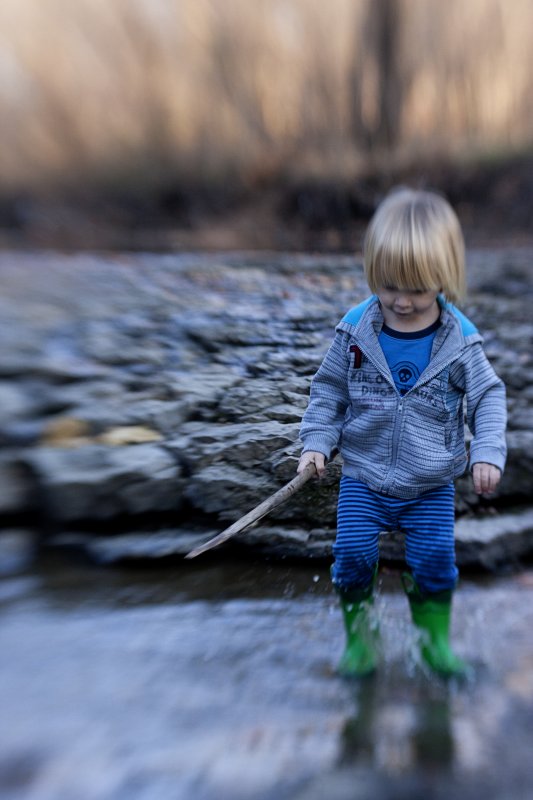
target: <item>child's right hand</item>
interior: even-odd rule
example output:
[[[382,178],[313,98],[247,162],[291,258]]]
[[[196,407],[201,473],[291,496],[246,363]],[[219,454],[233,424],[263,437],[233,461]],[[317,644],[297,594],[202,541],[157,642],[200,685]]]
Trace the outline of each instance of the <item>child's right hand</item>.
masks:
[[[296,473],[301,473],[310,462],[314,464],[319,478],[322,476],[325,470],[325,457],[323,453],[315,451],[306,451],[300,458]]]

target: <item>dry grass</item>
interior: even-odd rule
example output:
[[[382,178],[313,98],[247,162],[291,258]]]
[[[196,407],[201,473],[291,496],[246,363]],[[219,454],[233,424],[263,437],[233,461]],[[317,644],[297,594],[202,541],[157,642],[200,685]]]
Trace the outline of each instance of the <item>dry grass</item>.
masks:
[[[170,179],[196,183],[238,178],[241,183],[257,186],[276,176],[317,172],[330,177],[347,176],[382,155],[428,152],[464,153],[469,150],[514,149],[533,140],[533,50],[530,41],[533,19],[533,0],[328,0],[124,0],[2,0],[0,7],[0,108],[2,131],[0,170],[2,188],[37,187],[49,184],[132,188],[156,186]],[[393,5],[397,18],[392,46],[393,67],[387,82],[394,123],[391,141],[380,136],[384,116],[382,59],[375,19],[376,9]]]

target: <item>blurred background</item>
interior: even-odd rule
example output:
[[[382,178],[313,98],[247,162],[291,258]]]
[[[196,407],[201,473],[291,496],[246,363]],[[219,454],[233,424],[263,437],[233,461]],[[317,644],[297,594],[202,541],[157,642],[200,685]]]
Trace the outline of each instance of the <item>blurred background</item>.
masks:
[[[442,189],[453,202],[472,241],[508,237],[520,240],[529,235],[533,189],[533,57],[530,39],[533,21],[533,0],[447,0],[329,0],[45,0],[3,0],[0,9],[0,224],[4,243],[23,241],[45,246],[230,248],[349,249],[357,245],[361,227],[388,186],[401,180]]]
[[[531,800],[533,708],[533,338],[531,266],[533,262],[533,0],[0,0],[0,709],[0,797],[12,800],[333,800],[421,798],[432,800]],[[454,608],[454,637],[459,655],[474,663],[476,678],[461,688],[436,682],[424,671],[398,572],[404,567],[402,536],[384,537],[375,612],[383,635],[383,661],[376,680],[355,686],[335,674],[345,634],[329,574],[340,463],[334,462],[320,485],[313,481],[256,528],[191,562],[182,556],[225,528],[293,478],[301,449],[299,429],[312,381],[341,315],[368,295],[359,252],[365,225],[384,192],[399,182],[442,190],[454,205],[466,233],[469,289],[463,309],[483,333],[487,355],[509,390],[508,465],[496,498],[475,496],[468,474],[456,482],[457,556],[462,579]]]

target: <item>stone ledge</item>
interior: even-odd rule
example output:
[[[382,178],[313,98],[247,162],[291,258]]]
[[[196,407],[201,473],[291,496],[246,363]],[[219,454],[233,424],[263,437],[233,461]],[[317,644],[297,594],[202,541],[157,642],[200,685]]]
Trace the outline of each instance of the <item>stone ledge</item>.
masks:
[[[460,519],[456,525],[456,542],[457,562],[459,567],[495,571],[505,564],[515,564],[519,559],[533,556],[533,510],[529,510],[480,519]],[[72,532],[56,535],[49,542],[50,546],[62,548],[81,548],[92,560],[106,564],[144,560],[158,560],[180,557],[216,535],[221,530],[209,529],[201,530],[183,527],[152,532],[136,532],[98,537],[88,534]],[[335,530],[324,528],[308,530],[294,526],[263,526],[244,532],[232,540],[233,547],[237,547],[241,553],[256,554],[274,558],[331,559]],[[387,563],[404,561],[404,535],[398,532],[382,534],[380,540],[380,558]],[[230,549],[227,545],[217,550],[213,550],[207,558],[217,553],[221,559],[229,557]]]

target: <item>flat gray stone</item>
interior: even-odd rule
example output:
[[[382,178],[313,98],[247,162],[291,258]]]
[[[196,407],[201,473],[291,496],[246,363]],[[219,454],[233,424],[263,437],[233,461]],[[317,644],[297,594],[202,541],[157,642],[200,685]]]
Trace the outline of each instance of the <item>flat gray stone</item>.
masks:
[[[58,448],[36,448],[24,453],[23,460],[34,472],[41,486],[48,513],[55,519],[63,522],[84,519],[106,519],[122,514],[138,514],[154,511],[175,511],[181,506],[184,482],[181,478],[181,470],[172,455],[156,444],[140,444],[121,447],[90,445],[74,449]]]

